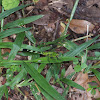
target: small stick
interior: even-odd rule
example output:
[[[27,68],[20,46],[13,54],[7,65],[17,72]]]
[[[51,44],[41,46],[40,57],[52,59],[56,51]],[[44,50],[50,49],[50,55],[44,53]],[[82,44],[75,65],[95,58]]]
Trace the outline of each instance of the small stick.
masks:
[[[89,30],[89,25],[87,25],[87,36],[88,36]],[[88,37],[87,37],[86,41],[88,41]]]
[[[88,34],[90,35],[87,35],[83,37],[82,37],[72,40],[73,41],[71,42],[76,41],[86,38],[93,36],[93,34]]]

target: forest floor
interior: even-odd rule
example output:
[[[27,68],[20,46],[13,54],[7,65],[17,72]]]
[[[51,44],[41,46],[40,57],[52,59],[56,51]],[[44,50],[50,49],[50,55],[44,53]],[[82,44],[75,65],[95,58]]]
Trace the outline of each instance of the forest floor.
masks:
[[[21,10],[14,13],[4,19],[4,25],[10,22],[20,18],[25,17],[36,15],[44,15],[42,18],[35,21],[26,25],[25,27],[32,27],[31,31],[33,34],[36,40],[36,44],[40,45],[43,41],[45,43],[49,41],[53,41],[60,37],[65,28],[65,26],[68,22],[68,20],[70,17],[72,10],[73,7],[76,0],[40,0],[34,4],[23,9],[24,11],[24,16],[21,14],[23,13]],[[77,7],[73,18],[71,22],[70,23],[69,28],[66,34],[68,34],[67,40],[74,41],[77,45],[81,45],[81,44],[86,42],[87,38],[85,39],[79,39],[82,37],[88,36],[88,40],[90,40],[100,34],[100,0],[79,0],[78,6]],[[26,86],[20,88],[20,93],[16,87],[14,90],[9,89],[9,100],[35,100],[35,99],[31,92],[29,87],[24,87]],[[96,91],[98,93],[95,95],[90,95],[92,94],[86,91],[84,93],[83,91],[72,88],[73,89],[70,89],[67,98],[66,96],[66,100],[97,100],[94,98],[100,98],[100,92]],[[100,87],[100,83],[96,77],[96,76],[90,77],[92,76],[88,74],[84,74],[81,72],[80,71],[74,81],[82,86],[87,89],[88,87],[87,83],[94,81],[96,81]],[[66,62],[61,65],[64,66],[66,70],[66,76],[73,72],[74,72],[74,66],[72,62]],[[58,84],[52,85],[61,95],[63,92],[63,90]],[[3,41],[8,42],[12,42],[15,40],[15,36],[13,35],[4,39]],[[59,47],[54,51],[64,53],[66,52],[64,47]],[[88,60],[87,62],[88,66],[90,64],[94,65],[99,61],[95,60],[91,61],[92,60]],[[46,66],[42,72],[41,74],[45,77],[48,69],[48,65],[46,65]],[[19,60],[25,60],[29,58],[27,57],[22,57],[16,56],[16,59]],[[89,56],[93,56],[95,55],[94,50],[90,50],[88,54]],[[24,0],[24,4],[28,4],[34,2],[31,0]],[[1,84],[4,84],[6,80],[6,78],[2,77],[0,80],[2,80]],[[27,38],[25,38],[24,43],[29,44],[29,42]],[[4,74],[6,73],[6,69],[3,69],[2,74]],[[6,100],[6,98],[2,96],[2,100]],[[8,49],[2,51],[3,53],[7,51]],[[99,50],[95,50],[95,51],[100,52],[100,48]],[[50,81],[51,85],[52,83],[52,78]],[[46,100],[44,97],[42,100]],[[100,40],[100,36],[99,38],[98,40]],[[16,75],[17,75],[16,71],[15,74]],[[99,44],[100,41],[98,41]],[[100,71],[100,69],[97,70]],[[88,24],[89,26],[86,25]],[[86,28],[89,27],[88,29]],[[94,73],[89,73],[92,74]],[[0,9],[1,11],[1,7]]]

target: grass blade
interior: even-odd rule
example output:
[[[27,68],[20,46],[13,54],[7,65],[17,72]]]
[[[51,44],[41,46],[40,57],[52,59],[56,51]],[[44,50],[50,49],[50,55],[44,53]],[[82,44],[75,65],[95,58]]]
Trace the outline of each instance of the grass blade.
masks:
[[[60,63],[66,61],[76,61],[78,59],[74,57],[42,57],[34,60],[33,61],[33,62],[38,63]]]
[[[43,95],[44,95],[47,100],[54,100],[54,98],[53,98],[45,91],[39,86],[38,87]]]
[[[40,48],[32,46],[26,44],[22,44],[21,49],[34,50],[32,51],[42,52],[50,49],[52,47],[46,46],[48,47],[42,47]],[[0,48],[10,48],[10,50],[13,46],[13,43],[11,42],[0,42]],[[33,53],[33,54],[31,52],[30,55],[32,54],[33,55],[36,53]]]
[[[79,47],[78,46],[78,45],[71,41],[68,40],[62,45],[69,50],[74,50]]]
[[[87,57],[88,60],[100,60],[100,57]]]
[[[64,56],[70,57],[75,56],[77,55],[90,45],[98,38],[98,36],[93,39],[80,45],[79,47],[75,48],[75,50],[72,50],[64,54]]]
[[[50,46],[38,48],[39,47],[34,47],[29,45],[23,44],[22,47],[24,49],[36,51],[41,52],[48,50],[51,48]]]
[[[9,55],[8,60],[13,60],[17,53],[21,48],[21,46],[23,42],[25,35],[25,33],[20,33],[19,35],[18,33],[15,41],[13,45],[13,47]]]
[[[20,19],[17,20],[9,23],[4,26],[4,29],[11,28],[24,25],[32,22],[44,16],[42,15],[35,15],[37,16],[32,16]]]
[[[98,64],[91,67],[92,68],[100,68],[100,64]]]
[[[76,0],[73,8],[71,14],[69,21],[65,29],[64,33],[61,34],[64,35],[66,34],[70,23],[73,18],[75,12],[78,4],[79,0]]]
[[[8,89],[5,85],[1,85],[3,86],[0,86],[0,100],[1,100],[1,99],[4,93],[5,95],[8,100]]]
[[[95,74],[99,81],[100,81],[100,72],[95,69],[91,69],[94,74]]]
[[[25,33],[27,38],[34,44],[35,42],[36,44],[36,41],[34,37],[30,31],[26,31]]]
[[[23,62],[23,64],[26,70],[32,77],[40,87],[44,89],[48,94],[57,100],[65,100],[54,88],[50,86],[48,82],[45,80],[43,76],[38,73],[38,72],[34,67],[27,63]]]
[[[0,100],[1,100],[2,97],[5,92],[5,86],[3,85],[1,86],[0,87]]]
[[[74,87],[78,89],[85,90],[82,86],[78,84],[71,80],[64,78],[60,80],[70,86]]]
[[[19,72],[20,73],[16,75],[12,80],[13,81],[7,82],[5,84],[6,86],[10,86],[13,90],[14,88],[14,86],[18,83],[24,78],[26,74],[26,70],[24,69],[23,69]]]
[[[0,67],[5,66],[6,66],[7,69],[10,65],[21,65],[22,64],[22,60],[20,63],[20,61],[16,62],[14,59],[13,61],[3,60],[4,61],[0,61]],[[15,62],[14,63],[14,61],[15,61]]]
[[[46,65],[47,64],[40,64],[39,69],[38,67],[38,72],[41,73],[44,68]]]
[[[4,11],[4,12],[0,14],[0,21],[4,18],[17,11],[25,7],[31,5],[29,4],[25,5],[22,5],[12,9]]]
[[[89,50],[96,49],[100,49],[100,43],[97,43],[93,45],[88,48]]]
[[[13,45],[13,43],[11,42],[0,42],[0,48],[10,48],[11,49]]]
[[[32,28],[12,28],[14,29],[5,30],[7,31],[0,32],[0,39],[11,35],[14,34],[20,33],[31,29]]]

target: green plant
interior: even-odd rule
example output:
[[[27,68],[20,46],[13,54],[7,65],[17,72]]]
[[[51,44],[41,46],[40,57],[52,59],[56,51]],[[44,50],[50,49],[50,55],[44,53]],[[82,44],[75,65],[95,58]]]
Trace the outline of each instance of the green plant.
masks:
[[[91,94],[94,95],[96,94],[96,90],[97,88],[100,92],[100,87],[98,87],[98,84],[94,81],[93,81],[88,84],[89,88],[88,87],[87,91],[91,91]],[[93,84],[95,85],[92,85]]]
[[[7,99],[8,97],[8,86],[12,89],[17,88],[20,92],[19,87],[25,86],[29,86],[33,94],[37,100],[41,100],[42,98],[41,92],[44,96],[45,96],[47,100],[55,100],[53,99],[60,100],[65,100],[65,95],[67,95],[70,86],[83,90],[85,90],[84,88],[73,81],[71,79],[74,74],[80,71],[84,70],[84,72],[93,71],[96,76],[100,81],[100,76],[98,71],[95,68],[99,67],[97,66],[87,65],[86,63],[88,59],[94,59],[94,57],[87,57],[88,50],[89,50],[93,49],[98,47],[97,46],[97,44],[90,46],[98,37],[98,36],[84,43],[79,46],[77,45],[73,42],[65,39],[68,35],[65,35],[65,33],[59,38],[52,42],[43,43],[39,44],[36,45],[36,41],[30,30],[32,28],[26,28],[22,26],[36,20],[44,16],[42,15],[32,16],[16,20],[7,24],[3,26],[3,19],[13,13],[29,5],[22,5],[15,8],[4,8],[6,9],[11,9],[10,10],[4,11],[0,14],[0,21],[2,20],[1,26],[0,39],[0,48],[7,48],[11,49],[10,53],[6,53],[2,55],[0,51],[0,67],[3,67],[7,69],[6,75],[5,76],[7,80],[5,84],[0,87],[0,96],[0,100],[2,97],[4,93]],[[72,61],[75,66],[75,72],[70,75],[71,76],[65,77],[65,73],[65,69],[63,68],[60,73],[61,65],[67,61]],[[64,90],[62,97],[49,83],[49,82],[52,76],[54,79],[53,84],[54,84],[58,83]],[[53,45],[55,44],[58,46],[63,46],[69,51],[63,54],[61,53],[56,53],[55,50],[57,48],[51,49],[53,48],[49,45]],[[2,42],[2,39],[13,34],[17,34],[15,41],[13,42]],[[30,58],[30,60],[14,60],[14,59],[16,55],[25,56],[31,57]],[[46,79],[40,74],[44,68],[48,63],[49,67],[49,68],[46,75]],[[74,6],[69,23],[70,23],[74,14],[79,0],[76,0],[75,6]],[[32,45],[23,44],[24,38],[27,37],[28,39],[32,44]],[[2,58],[6,56],[8,56],[8,60],[6,60]],[[68,87],[64,89],[64,83],[68,85]],[[96,56],[95,59],[100,60],[100,57]],[[14,77],[14,72],[15,72],[19,73],[15,76]],[[30,78],[27,77],[27,73],[30,74]],[[27,52],[24,52],[23,49],[27,49]],[[65,32],[67,31],[68,27],[67,25]],[[16,7],[19,4],[17,3]],[[61,74],[60,77],[58,74]],[[100,46],[98,46],[99,50]]]
[[[14,8],[18,6],[20,2],[20,0],[2,0],[2,5],[6,11],[7,10]]]

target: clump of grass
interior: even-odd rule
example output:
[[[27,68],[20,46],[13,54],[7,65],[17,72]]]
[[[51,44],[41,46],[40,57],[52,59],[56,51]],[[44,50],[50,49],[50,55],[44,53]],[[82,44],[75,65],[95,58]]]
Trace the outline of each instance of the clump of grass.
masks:
[[[98,68],[99,64],[95,65],[95,67],[91,65],[91,67],[87,64],[87,60],[96,60],[100,60],[100,56],[91,57],[87,57],[87,54],[89,50],[94,49],[100,49],[100,43],[98,44],[95,43],[94,45],[90,46],[93,42],[95,42],[98,37],[98,36],[78,46],[74,42],[64,39],[69,35],[66,35],[68,28],[69,24],[73,17],[77,6],[79,1],[80,0],[76,0],[76,1],[71,14],[68,25],[66,27],[65,31],[60,38],[57,39],[52,42],[48,42],[44,44],[38,45],[36,47],[36,41],[30,30],[32,28],[26,28],[22,26],[36,20],[44,16],[42,15],[38,15],[24,18],[8,23],[4,26],[3,25],[3,19],[11,14],[29,5],[24,5],[5,11],[3,11],[0,15],[1,24],[0,41],[0,48],[7,48],[11,49],[10,53],[4,54],[2,55],[0,50],[0,67],[8,68],[7,69],[5,76],[7,80],[5,84],[0,87],[0,100],[2,97],[4,93],[7,99],[8,97],[8,86],[12,89],[17,88],[20,92],[19,87],[25,86],[29,86],[31,90],[32,93],[37,100],[41,100],[42,99],[42,95],[40,94],[43,94],[47,100],[55,100],[53,99],[60,100],[65,100],[65,97],[67,94],[70,86],[83,90],[85,90],[83,87],[75,83],[75,82],[71,80],[71,77],[76,73],[85,70],[85,72],[92,71],[93,71],[96,76],[100,80],[99,72],[95,69],[93,68]],[[75,66],[77,66],[74,73],[71,73],[70,78],[65,77],[65,68],[61,69],[61,65],[65,62],[67,62],[68,61],[72,61]],[[53,76],[54,81],[53,84],[57,83],[62,87],[64,91],[62,96],[48,83]],[[63,53],[56,53],[55,51],[56,47],[51,51],[50,51],[52,47],[49,45],[52,45],[55,44],[58,46],[63,46],[66,48],[66,53],[62,54]],[[16,38],[14,42],[2,42],[2,39],[8,36],[12,35],[13,34],[17,34]],[[15,55],[26,56],[30,58],[31,59],[25,60],[15,60],[13,59],[17,56]],[[49,67],[45,79],[40,73],[42,72],[46,65],[50,66]],[[27,37],[28,39],[32,44],[32,45],[23,44],[24,38]],[[4,55],[8,56],[8,60],[3,59]],[[67,84],[68,86],[69,87],[65,88],[63,83]],[[19,73],[15,76],[14,77],[14,72],[18,72]],[[23,48],[27,50],[27,52],[23,52]],[[28,76],[27,78],[27,73],[30,74],[30,79]],[[83,65],[87,65],[84,68]],[[58,75],[61,74],[60,76]]]

